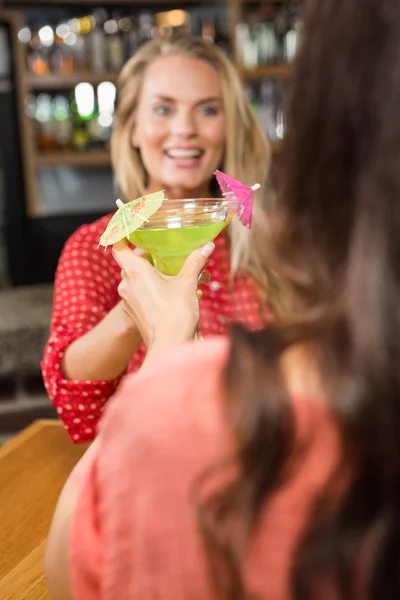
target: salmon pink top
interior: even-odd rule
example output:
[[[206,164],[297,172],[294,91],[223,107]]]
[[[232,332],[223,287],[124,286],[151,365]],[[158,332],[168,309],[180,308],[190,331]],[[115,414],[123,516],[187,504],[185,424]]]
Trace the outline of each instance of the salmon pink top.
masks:
[[[97,423],[106,402],[119,385],[120,379],[97,381],[78,381],[65,379],[61,367],[64,352],[69,345],[99,323],[120,300],[117,291],[120,280],[120,269],[113,257],[110,249],[98,248],[99,239],[112,215],[108,215],[92,224],[80,227],[68,240],[62,253],[56,273],[54,298],[50,334],[42,362],[42,373],[47,392],[73,442],[78,443],[92,441],[95,435]],[[238,276],[232,286],[230,280],[230,256],[226,238],[222,232],[215,241],[216,246],[207,269],[211,276],[210,282],[202,287],[203,296],[200,302],[200,328],[204,337],[226,333],[228,325],[232,320],[239,321],[251,329],[260,326],[258,291],[251,277]],[[140,368],[145,356],[145,349],[142,345],[129,364],[126,372],[135,372]]]
[[[148,364],[138,374],[127,376],[108,406],[100,425],[100,439],[74,473],[79,498],[71,521],[68,555],[74,600],[212,600],[213,596],[207,573],[206,555],[197,528],[192,494],[194,481],[209,467],[217,463],[235,448],[225,415],[221,391],[221,373],[227,357],[228,342],[221,338],[174,348],[158,360]],[[290,480],[276,492],[263,509],[257,530],[251,540],[246,558],[245,575],[249,589],[259,600],[291,600],[289,578],[294,550],[312,509],[313,502],[338,464],[340,447],[339,434],[326,405],[309,399],[292,398],[297,440],[309,442],[294,466]]]

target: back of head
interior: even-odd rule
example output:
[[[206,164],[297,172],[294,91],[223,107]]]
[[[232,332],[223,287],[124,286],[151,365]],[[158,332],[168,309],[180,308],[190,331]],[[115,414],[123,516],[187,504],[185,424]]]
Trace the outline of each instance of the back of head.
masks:
[[[400,122],[397,116],[400,99],[400,3],[396,0],[321,0],[312,0],[309,5],[303,44],[295,72],[288,109],[288,136],[285,159],[286,184],[282,196],[283,226],[277,249],[281,273],[296,302],[293,308],[306,339],[313,337],[321,371],[342,431],[344,446],[343,459],[355,469],[355,479],[340,509],[332,519],[326,513],[303,548],[302,567],[298,569],[298,589],[309,590],[310,574],[324,573],[334,579],[342,597],[355,597],[355,562],[363,545],[368,548],[369,562],[363,565],[364,585],[369,599],[393,599],[400,594],[400,576],[395,562],[400,550],[400,514],[398,500],[400,488],[400,201]]]
[[[400,227],[400,205],[398,199],[400,175],[397,165],[400,158],[400,128],[397,117],[400,94],[400,8],[396,1],[363,0],[362,4],[352,0],[340,2],[311,0],[304,32],[305,39],[294,73],[287,115],[288,134],[284,158],[285,186],[281,203],[285,233],[281,240],[283,276],[287,264],[293,275],[290,282],[306,297],[337,294],[343,286],[352,287],[352,295],[356,293],[355,279],[344,276],[352,270],[372,272],[379,261],[391,260],[387,239]],[[289,241],[289,230],[297,239]],[[388,275],[380,269],[380,278]],[[357,300],[361,303],[365,289]],[[317,290],[311,287],[310,277]]]
[[[200,37],[189,35],[179,35],[174,37],[154,39],[142,46],[126,64],[120,74],[118,95],[119,101],[111,143],[112,161],[119,193],[128,200],[142,195],[146,187],[146,174],[139,150],[132,145],[131,135],[142,84],[147,68],[157,57],[175,54],[182,54],[188,57],[203,60],[212,66],[220,76],[222,85],[224,110],[226,121],[226,144],[223,161],[219,168],[231,175],[251,185],[256,182],[263,184],[266,180],[269,164],[269,146],[263,135],[244,92],[243,87],[237,72],[231,61],[219,47]],[[231,230],[233,241],[233,270],[243,267],[260,271],[258,257],[249,241],[249,232],[242,227],[235,224]],[[257,223],[261,221],[262,206],[262,198],[260,193],[256,202],[254,218],[255,226],[254,237],[258,236]],[[211,187],[215,194],[220,192],[214,180]]]
[[[400,572],[396,564],[400,549],[400,171],[400,2],[394,0],[310,0],[307,4],[302,44],[295,64],[287,110],[287,132],[283,161],[284,184],[280,194],[275,247],[265,255],[266,268],[272,264],[281,278],[288,314],[263,333],[249,334],[238,328],[234,331],[231,357],[225,373],[230,414],[241,414],[241,423],[231,420],[238,441],[243,470],[240,477],[216,503],[213,537],[224,567],[238,587],[237,564],[228,563],[237,541],[226,542],[226,528],[217,529],[235,507],[251,530],[258,513],[284,471],[291,447],[287,425],[288,401],[279,368],[280,355],[290,346],[299,345],[314,357],[343,439],[343,462],[355,473],[349,489],[334,508],[331,502],[339,473],[328,490],[324,490],[295,560],[292,597],[300,600],[319,598],[317,584],[325,581],[337,591],[337,598],[356,599],[355,585],[357,557],[368,555],[361,572],[366,598],[392,600],[400,595]],[[246,598],[243,589],[232,597]],[[263,462],[255,464],[255,456],[263,456]]]

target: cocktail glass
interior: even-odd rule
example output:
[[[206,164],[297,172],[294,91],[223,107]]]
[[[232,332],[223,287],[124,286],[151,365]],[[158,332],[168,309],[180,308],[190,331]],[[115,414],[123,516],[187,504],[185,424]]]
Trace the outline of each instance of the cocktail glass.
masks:
[[[234,212],[235,204],[227,198],[198,198],[194,199],[167,199],[162,205],[142,226],[129,235],[129,239],[134,245],[147,251],[151,256],[154,266],[163,274],[173,276],[178,274],[190,253],[216,238],[217,236],[229,222]],[[196,338],[201,339],[201,334],[197,330]]]
[[[225,198],[200,198],[192,199],[166,200],[160,208],[139,228],[129,235],[129,239],[134,245],[147,251],[151,256],[155,267],[163,274],[172,276],[178,274],[190,253],[214,239],[228,223],[233,213],[232,203]]]

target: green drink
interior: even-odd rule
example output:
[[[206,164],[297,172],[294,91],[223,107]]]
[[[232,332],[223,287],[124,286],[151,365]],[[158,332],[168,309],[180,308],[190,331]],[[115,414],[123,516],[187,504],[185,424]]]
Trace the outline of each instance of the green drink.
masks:
[[[211,241],[220,233],[226,223],[211,223],[189,227],[185,227],[162,229],[138,229],[129,236],[130,241],[135,245],[146,250],[151,254],[155,267],[164,274],[169,275],[177,275],[181,269],[186,259],[191,252]]]
[[[148,251],[153,259],[154,265],[160,272],[166,275],[177,275],[190,253],[214,239],[228,223],[231,214],[226,199],[209,198],[203,199],[166,200],[161,208],[151,216],[149,222],[145,222],[142,226],[129,235],[129,240],[136,246]]]

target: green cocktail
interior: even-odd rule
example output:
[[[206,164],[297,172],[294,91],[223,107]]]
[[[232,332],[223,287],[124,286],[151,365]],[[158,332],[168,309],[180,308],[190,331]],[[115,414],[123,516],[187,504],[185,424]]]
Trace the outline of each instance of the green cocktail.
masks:
[[[129,236],[130,240],[134,245],[145,249],[151,254],[153,261],[155,267],[161,272],[168,275],[177,275],[181,269],[187,257],[191,252],[207,243],[215,238],[223,228],[225,224],[215,223],[189,227],[185,227],[174,229],[138,229]]]
[[[229,202],[223,198],[166,200],[161,208],[146,222],[129,236],[130,241],[135,245],[149,252],[153,260],[154,266],[162,273],[168,275],[177,275],[182,267],[188,255],[196,249],[213,240],[227,224],[230,218]]]

